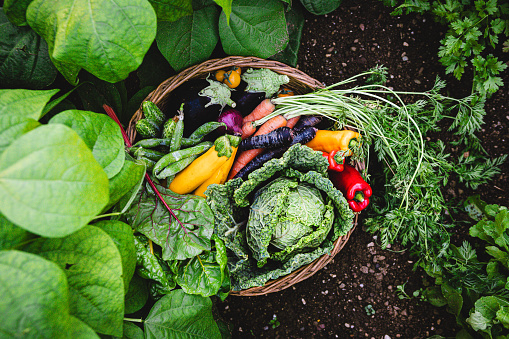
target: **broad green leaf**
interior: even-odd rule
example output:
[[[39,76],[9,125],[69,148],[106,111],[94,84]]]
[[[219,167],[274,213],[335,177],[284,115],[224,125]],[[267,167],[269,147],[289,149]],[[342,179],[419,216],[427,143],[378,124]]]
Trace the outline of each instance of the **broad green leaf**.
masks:
[[[468,318],[467,317],[466,322],[471,326],[474,331],[479,331],[479,330],[483,331],[487,329],[491,324],[490,319],[485,318],[480,312],[476,310],[476,311],[472,312]]]
[[[60,113],[49,120],[49,124],[63,124],[73,129],[85,142],[93,154],[98,163],[102,166],[108,177],[111,178],[120,172],[124,164],[125,158],[124,141],[120,130],[116,122],[105,114],[96,113],[88,111],[74,110],[69,110]]]
[[[500,321],[500,322],[506,329],[509,328],[509,307],[507,306],[503,306],[497,311],[496,316],[497,320]]]
[[[0,324],[0,331],[2,337],[19,338],[57,338],[62,337],[62,333],[67,331],[69,316],[69,310],[68,287],[66,277],[62,270],[52,262],[33,254],[13,250],[11,251],[0,251],[0,291],[2,298],[0,305],[0,313],[2,317]]]
[[[125,314],[130,314],[136,312],[142,308],[146,303],[148,299],[148,280],[140,277],[136,274],[134,274],[129,284],[127,292],[125,296]]]
[[[232,3],[232,11],[229,25],[227,24],[225,14],[221,12],[219,24],[219,33],[222,46],[225,52],[230,55],[256,56],[262,58],[267,58],[283,50],[286,46],[288,42],[288,33],[286,25],[284,4],[278,0],[237,0]]]
[[[288,44],[284,50],[274,55],[271,59],[277,60],[294,67],[297,65],[297,58],[301,40],[302,32],[304,25],[304,18],[302,6],[296,2],[292,7],[290,11],[285,12],[285,16],[289,35],[289,40]]]
[[[27,241],[33,238],[34,235],[19,227],[15,225],[1,214],[0,215],[0,250],[14,249],[22,245]]]
[[[40,125],[38,121],[46,104],[50,99],[59,90],[35,90],[15,89],[13,90],[0,90],[0,153],[18,137],[32,130]]]
[[[102,220],[93,224],[93,226],[99,227],[109,235],[117,247],[121,256],[122,262],[122,274],[124,285],[126,293],[129,287],[129,284],[134,274],[136,266],[136,250],[134,246],[134,240],[133,231],[130,226],[123,222],[115,220]]]
[[[186,294],[182,290],[177,289],[164,296],[154,304],[144,323],[145,335],[145,339],[176,338],[221,338],[221,335],[212,315],[212,302],[210,298]]]
[[[147,183],[139,190],[136,201],[124,215],[131,226],[157,244],[162,247],[162,254],[163,260],[183,260],[194,257],[204,251],[210,251],[210,239],[213,233],[214,217],[204,198],[192,195],[179,195],[164,187],[156,184],[157,189],[178,219],[178,221],[174,218],[154,193]]]
[[[423,295],[429,303],[436,307],[441,307],[447,305],[447,301],[442,294],[441,289],[439,286],[431,286],[433,287],[429,287],[425,290]]]
[[[38,254],[51,261],[55,262],[66,273],[69,286],[69,297],[70,313],[78,318],[100,333],[121,336],[124,311],[124,290],[122,276],[122,264],[119,252],[114,242],[109,235],[97,227],[90,225],[66,237],[53,239],[41,238],[24,247],[27,251]]]
[[[124,79],[141,64],[144,56],[155,38],[157,22],[154,10],[148,1],[142,0],[104,0],[92,2],[87,0],[63,0],[56,2],[49,0],[34,0],[27,8],[27,21],[32,28],[46,40],[52,60],[57,68],[71,84],[76,85],[78,72],[83,68],[103,80],[110,82],[117,82]]]
[[[156,13],[158,22],[169,21],[175,21],[182,17],[193,14],[192,0],[149,0],[153,7]]]
[[[105,212],[112,207],[124,196],[129,193],[135,196],[145,177],[145,171],[146,167],[145,164],[137,160],[135,160],[126,153],[126,158],[123,166],[119,173],[118,173],[109,180],[109,189],[110,195],[108,204],[104,209]],[[124,208],[128,207],[131,201],[127,198],[125,206],[118,206],[118,210],[122,211]]]
[[[136,325],[128,321],[124,321],[123,330],[123,335],[122,339],[143,339],[145,338],[144,333],[142,329]]]
[[[143,61],[139,68],[137,69],[136,74],[140,81],[140,89],[149,86],[157,87],[164,81],[176,73],[170,66],[168,62],[161,53],[158,48],[156,43],[154,43],[145,56]],[[128,117],[129,119],[132,117]]]
[[[69,316],[67,332],[62,337],[69,338],[92,339],[100,339],[96,332],[90,327],[79,319],[73,316]]]
[[[324,15],[329,13],[333,11],[339,7],[342,1],[343,0],[300,0],[304,7],[311,13],[315,15]]]
[[[233,0],[214,0],[215,3],[220,6],[225,14],[227,22],[228,26],[229,25],[230,17],[232,10],[232,4]]]
[[[21,26],[27,25],[26,18],[26,11],[28,6],[32,0],[5,0],[3,3],[3,11],[10,22],[12,22],[14,25]]]
[[[221,267],[217,261],[214,252],[206,252],[208,253],[191,258],[186,264],[179,267],[179,271],[177,275],[177,283],[187,294],[198,294],[206,297],[214,295],[218,292],[222,284],[222,280],[224,275]]]
[[[29,27],[17,27],[8,21],[3,11],[0,9],[0,42],[0,87],[5,88],[32,88],[34,89],[43,88],[51,84],[56,79],[57,71],[49,57],[47,43]]]
[[[83,227],[99,213],[108,201],[108,178],[83,140],[69,127],[59,124],[52,124],[39,127],[25,134],[13,142],[0,156],[0,212],[15,224],[33,233],[48,237],[60,237],[68,235]]]
[[[174,70],[179,71],[187,67],[204,61],[208,59],[212,53],[219,39],[217,24],[219,12],[215,6],[208,6],[193,12],[191,15],[183,17],[174,22],[165,22],[159,23],[156,39],[158,48]]]

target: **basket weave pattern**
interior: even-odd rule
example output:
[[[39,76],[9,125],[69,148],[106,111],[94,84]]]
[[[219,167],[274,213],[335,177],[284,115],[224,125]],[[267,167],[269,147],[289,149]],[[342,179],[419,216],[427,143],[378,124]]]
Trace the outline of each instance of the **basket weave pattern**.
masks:
[[[267,68],[277,73],[286,75],[290,78],[290,82],[286,85],[298,94],[309,92],[316,89],[323,88],[324,84],[297,69],[276,61],[267,60],[254,57],[247,57],[232,56],[220,59],[212,59],[186,69],[176,75],[169,78],[163,82],[152,92],[144,99],[154,102],[161,110],[165,110],[165,100],[174,89],[191,79],[207,77],[210,73],[221,69],[225,69],[233,66],[237,66],[243,69],[250,68]],[[229,295],[238,296],[257,296],[280,291],[308,278],[332,261],[335,255],[340,252],[347,242],[354,230],[357,224],[357,213],[353,225],[349,232],[335,241],[334,246],[330,254],[326,254],[307,265],[283,277],[270,281],[263,286],[255,287],[239,291],[231,291]],[[127,131],[129,141],[134,142],[136,136],[135,123],[144,116],[141,107],[140,107],[131,118]]]

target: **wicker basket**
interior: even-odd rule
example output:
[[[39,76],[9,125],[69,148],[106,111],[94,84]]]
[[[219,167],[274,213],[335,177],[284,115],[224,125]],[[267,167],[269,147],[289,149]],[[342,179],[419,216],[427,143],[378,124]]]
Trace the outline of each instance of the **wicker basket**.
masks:
[[[297,93],[305,93],[325,86],[322,83],[295,68],[276,61],[266,60],[254,57],[243,57],[233,56],[220,59],[212,59],[191,67],[168,79],[162,83],[152,92],[145,99],[153,102],[164,111],[166,102],[164,101],[174,89],[191,79],[200,78],[204,78],[210,73],[220,69],[225,69],[233,66],[237,66],[243,68],[266,68],[278,73],[286,75],[291,79],[287,86]],[[358,215],[356,214],[353,222],[353,226],[349,232],[335,241],[333,249],[330,254],[326,254],[307,265],[283,277],[270,281],[263,286],[255,287],[239,291],[231,291],[229,295],[238,296],[257,296],[280,291],[308,278],[332,261],[334,257],[346,244],[357,224]],[[127,130],[127,134],[130,141],[133,142],[136,136],[135,123],[143,117],[141,106],[135,113],[131,119]]]

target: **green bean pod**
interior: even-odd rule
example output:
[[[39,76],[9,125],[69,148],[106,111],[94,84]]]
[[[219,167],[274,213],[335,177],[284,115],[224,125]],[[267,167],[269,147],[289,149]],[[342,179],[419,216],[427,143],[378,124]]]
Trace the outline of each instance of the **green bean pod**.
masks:
[[[193,146],[197,144],[202,141],[205,136],[220,127],[227,127],[225,123],[221,122],[216,122],[212,121],[204,124],[199,127],[187,138],[183,138],[181,143],[181,147],[188,147]]]
[[[139,158],[143,157],[147,158],[151,160],[157,161],[162,158],[165,154],[165,153],[156,150],[150,149],[146,149],[142,147],[137,147],[136,149],[135,147],[133,154],[135,158]],[[133,150],[133,148],[130,149]]]
[[[204,142],[192,147],[175,151],[167,154],[158,160],[154,167],[153,172],[157,178],[159,173],[166,167],[171,164],[181,160],[185,158],[201,154],[206,151],[212,147],[212,142]]]
[[[149,138],[145,139],[142,139],[137,142],[131,147],[141,147],[146,149],[149,148],[153,148],[161,146],[166,146],[166,147],[170,145],[171,139],[167,138]]]
[[[153,172],[155,176],[159,179],[164,179],[173,176],[178,173],[184,169],[189,165],[196,159],[199,157],[199,153],[198,155],[194,155],[189,157],[184,158],[178,161],[172,163],[166,167],[161,171],[159,173]]]
[[[180,111],[176,125],[172,135],[171,140],[169,147],[169,151],[171,152],[176,151],[180,149],[183,136],[184,126],[184,115],[182,111]]]

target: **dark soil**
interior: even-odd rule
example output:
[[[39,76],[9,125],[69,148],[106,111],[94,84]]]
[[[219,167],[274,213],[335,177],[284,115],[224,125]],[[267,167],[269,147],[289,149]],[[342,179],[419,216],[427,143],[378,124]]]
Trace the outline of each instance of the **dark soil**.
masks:
[[[229,297],[223,302],[217,304],[220,315],[230,324],[234,338],[309,338],[313,337],[334,338],[426,338],[435,334],[451,337],[458,331],[454,317],[443,308],[437,308],[413,296],[413,292],[425,287],[426,283],[434,283],[421,269],[414,270],[414,259],[397,244],[385,250],[380,247],[376,235],[365,232],[361,220],[348,243],[329,265],[311,277],[283,291],[256,297]],[[397,90],[424,91],[431,88],[437,75],[447,80],[449,95],[460,98],[470,94],[471,82],[467,73],[460,82],[445,74],[445,68],[439,63],[437,55],[440,40],[446,29],[430,17],[417,15],[391,16],[390,10],[377,0],[357,1],[345,0],[339,9],[328,15],[320,16],[307,15],[298,60],[298,68],[326,84],[331,84],[360,73],[376,65],[388,66],[390,77],[387,84]],[[509,98],[508,93],[509,79],[506,72],[504,81],[506,85],[487,102],[485,124],[479,136],[491,158],[508,153]],[[508,184],[508,165],[506,161],[500,174],[490,184],[482,185],[475,192],[452,178],[443,191],[447,200],[455,204],[476,193],[486,202],[507,206]],[[468,238],[468,223],[455,230],[455,243]],[[448,143],[455,137],[445,131],[437,131],[433,137]],[[410,298],[401,298],[397,288],[402,285]],[[450,148],[453,157],[460,156],[461,149]],[[504,61],[508,60],[508,55],[501,55]]]

